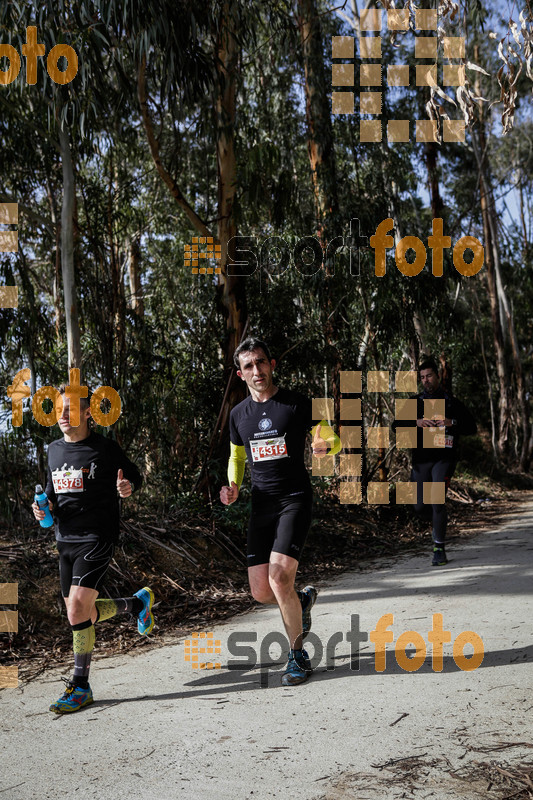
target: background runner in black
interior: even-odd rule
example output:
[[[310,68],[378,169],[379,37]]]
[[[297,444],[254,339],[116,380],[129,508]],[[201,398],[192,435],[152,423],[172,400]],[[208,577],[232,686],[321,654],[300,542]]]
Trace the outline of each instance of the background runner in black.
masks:
[[[432,535],[434,546],[432,566],[441,566],[447,563],[445,544],[447,521],[446,503],[424,504],[423,489],[424,483],[444,483],[447,491],[457,463],[459,435],[474,435],[477,431],[476,421],[463,403],[441,388],[437,366],[433,359],[427,359],[419,367],[420,380],[423,386],[423,392],[417,395],[417,447],[412,450],[412,465],[411,480],[417,484],[417,502],[414,508],[420,516],[432,522]],[[424,400],[444,400],[445,414],[443,419],[427,419],[424,415]],[[423,442],[423,428],[438,428],[442,435],[442,448],[425,448]],[[409,422],[402,422],[401,426],[409,426]],[[395,428],[401,423],[395,423]]]
[[[79,710],[94,700],[88,681],[91,657],[95,641],[95,621],[108,619],[121,612],[129,612],[138,615],[138,629],[141,634],[148,634],[153,626],[152,606],[153,594],[147,586],[132,597],[97,600],[101,582],[109,564],[119,532],[119,501],[116,493],[122,498],[130,496],[133,490],[132,483],[138,488],[142,481],[139,471],[116,443],[90,430],[89,423],[91,413],[88,399],[80,400],[80,426],[70,426],[70,400],[62,386],[63,410],[58,422],[64,438],[51,443],[48,450],[48,478],[46,490],[54,516],[56,538],[60,557],[60,581],[69,620],[73,631],[74,672],[65,692],[49,709],[57,713],[67,713]],[[32,507],[36,520],[43,519],[45,512],[34,503]]]

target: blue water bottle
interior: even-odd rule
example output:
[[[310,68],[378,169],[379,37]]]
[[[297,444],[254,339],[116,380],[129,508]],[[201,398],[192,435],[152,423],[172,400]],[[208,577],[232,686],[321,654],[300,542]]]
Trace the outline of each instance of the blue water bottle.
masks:
[[[35,488],[35,495],[34,499],[39,508],[45,511],[45,517],[39,521],[41,527],[48,528],[52,526],[54,522],[49,507],[49,501],[47,496],[43,490],[44,489],[39,483]]]

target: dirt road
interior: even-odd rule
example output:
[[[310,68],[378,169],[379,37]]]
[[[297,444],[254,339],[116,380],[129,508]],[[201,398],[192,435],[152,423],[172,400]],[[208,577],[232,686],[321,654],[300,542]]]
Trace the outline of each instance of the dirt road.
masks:
[[[533,598],[533,506],[532,502],[508,517],[505,525],[449,549],[450,564],[443,568],[430,568],[428,556],[379,561],[370,571],[350,573],[322,588],[313,615],[317,666],[311,681],[299,687],[281,688],[280,621],[277,610],[266,607],[214,628],[214,639],[221,641],[220,670],[193,669],[181,640],[141,654],[94,660],[91,681],[96,703],[73,716],[57,717],[46,710],[61,690],[56,669],[23,688],[0,691],[0,706],[3,754],[0,781],[0,797],[10,800],[92,798],[118,800],[171,800],[178,798],[212,800],[267,800],[274,798],[309,800],[405,798],[447,798],[500,797],[495,786],[488,790],[487,766],[490,762],[513,767],[533,761]],[[438,613],[452,640],[443,645],[442,672],[428,638]],[[380,656],[373,632],[382,616],[393,614],[381,624],[394,637],[386,648],[385,670],[378,671]],[[483,662],[473,671],[468,660],[482,639]],[[415,672],[407,657],[419,656],[421,665]]]

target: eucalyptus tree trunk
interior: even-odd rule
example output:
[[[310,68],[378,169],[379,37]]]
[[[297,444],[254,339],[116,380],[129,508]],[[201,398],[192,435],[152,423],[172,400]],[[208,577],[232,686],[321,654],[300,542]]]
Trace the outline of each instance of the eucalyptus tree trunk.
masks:
[[[510,416],[509,379],[497,288],[494,255],[497,245],[492,238],[490,219],[490,207],[493,202],[490,191],[485,160],[486,143],[482,123],[478,134],[473,134],[473,142],[478,138],[478,143],[473,146],[480,156],[478,166],[480,174],[480,200],[484,237],[484,246],[488,296],[490,305],[494,347],[499,390],[498,407],[499,415],[498,424],[497,447],[498,457],[502,458],[507,450]]]
[[[217,75],[215,105],[216,117],[218,193],[218,240],[221,246],[221,273],[219,277],[219,299],[226,321],[228,341],[225,350],[227,365],[232,363],[233,354],[240,340],[246,323],[247,311],[244,276],[228,274],[228,264],[235,259],[235,249],[233,240],[237,232],[234,210],[234,204],[237,185],[235,146],[236,89],[239,49],[237,39],[237,14],[238,6],[236,0],[225,0],[222,9],[216,44],[216,55]]]
[[[58,131],[62,164],[63,190],[61,217],[61,260],[68,352],[68,368],[81,368],[81,354],[80,333],[77,306],[74,261],[74,245],[73,224],[75,204],[75,183],[68,132],[61,126]]]
[[[144,318],[144,305],[139,265],[140,257],[140,244],[139,237],[137,234],[132,237],[127,249],[127,263],[130,292],[130,302],[131,308],[140,319]]]
[[[478,137],[474,139],[474,148],[480,173],[481,205],[485,243],[485,262],[487,266],[487,279],[497,361],[497,368],[500,386],[498,450],[500,456],[504,454],[507,446],[511,412],[507,366],[505,357],[504,324],[506,325],[511,348],[520,420],[521,438],[520,465],[522,469],[527,470],[529,465],[529,446],[531,431],[529,416],[529,405],[526,393],[519,344],[512,312],[501,276],[496,211],[492,188],[490,169],[486,157],[486,144],[483,125],[481,122]]]
[[[340,309],[335,304],[336,290],[342,277],[335,276],[333,256],[326,260],[327,248],[334,238],[341,235],[338,207],[335,152],[329,100],[331,81],[326,78],[322,32],[315,0],[296,0],[296,17],[301,43],[301,57],[303,62],[308,144],[308,150],[314,198],[317,236],[324,253],[324,271],[321,289],[320,310],[325,338],[333,355],[332,388],[337,424],[340,395],[339,376],[342,367],[338,344],[340,337]]]
[[[297,0],[297,21],[300,34],[304,69],[305,83],[306,112],[308,132],[308,148],[315,202],[315,208],[318,227],[318,236],[324,249],[331,238],[341,232],[331,230],[331,223],[337,219],[338,203],[336,185],[336,170],[329,100],[330,86],[326,80],[322,35],[315,0]]]
[[[224,344],[225,376],[227,387],[222,411],[219,421],[219,431],[225,431],[231,408],[244,397],[243,388],[233,369],[233,355],[243,336],[248,315],[245,288],[246,275],[232,275],[228,268],[230,263],[235,261],[235,237],[237,233],[234,206],[237,183],[235,148],[236,95],[239,48],[237,39],[238,27],[238,3],[234,0],[225,0],[222,6],[216,41],[216,59],[217,77],[215,93],[217,166],[218,184],[218,241],[221,246],[221,256],[218,292],[218,303],[226,321],[226,338]]]

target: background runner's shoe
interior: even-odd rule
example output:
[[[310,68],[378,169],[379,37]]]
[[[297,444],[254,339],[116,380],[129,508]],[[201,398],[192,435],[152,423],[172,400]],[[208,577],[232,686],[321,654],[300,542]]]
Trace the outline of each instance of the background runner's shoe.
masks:
[[[439,566],[447,564],[447,559],[444,546],[442,545],[435,545],[433,549],[433,553],[432,566]]]
[[[93,702],[93,697],[90,685],[86,689],[75,686],[72,681],[68,681],[64,694],[54,703],[50,705],[49,710],[55,713],[62,714],[75,712],[88,705]]]
[[[305,682],[310,676],[312,672],[311,664],[307,652],[304,650],[298,651],[290,650],[289,653],[287,668],[282,677],[281,682],[283,686],[296,685]]]
[[[299,597],[302,607],[302,619],[303,637],[310,632],[312,623],[311,616],[311,610],[316,600],[318,592],[316,588],[311,585],[308,585],[302,590],[298,592]]]
[[[138,617],[138,631],[140,635],[148,635],[152,630],[154,626],[154,618],[151,610],[154,600],[154,595],[152,591],[149,587],[144,587],[144,588],[135,593],[134,596],[140,598],[143,603],[143,608]]]

